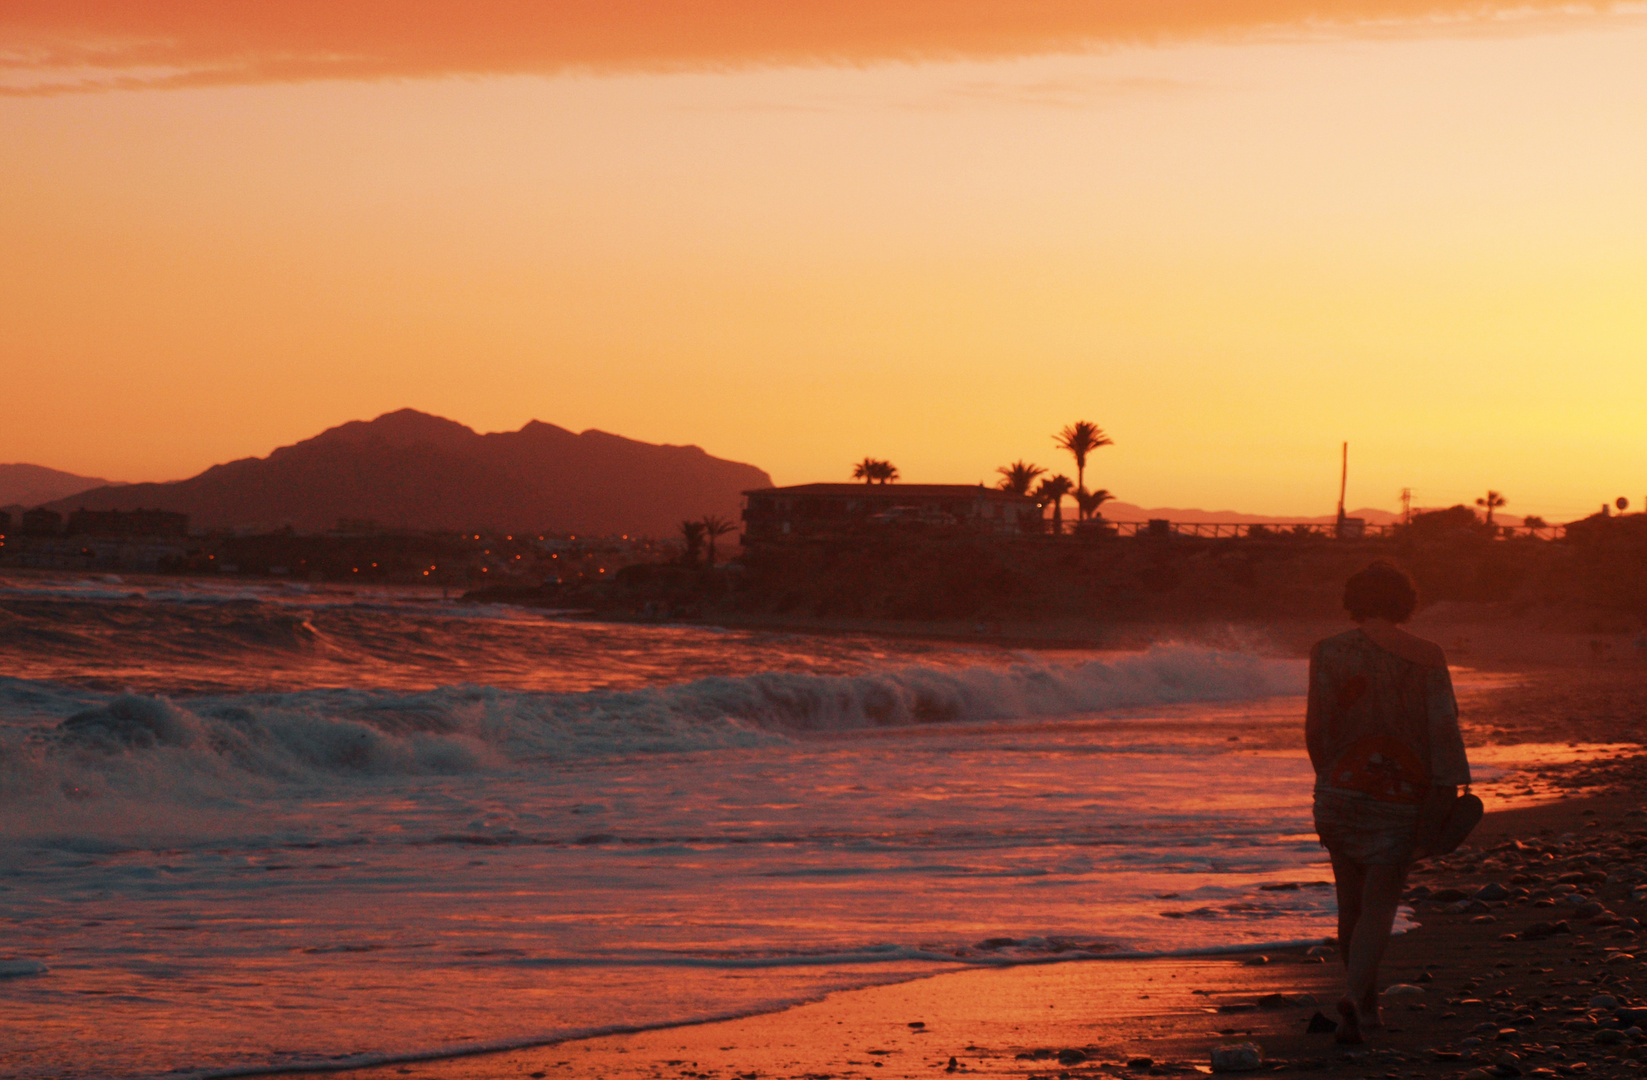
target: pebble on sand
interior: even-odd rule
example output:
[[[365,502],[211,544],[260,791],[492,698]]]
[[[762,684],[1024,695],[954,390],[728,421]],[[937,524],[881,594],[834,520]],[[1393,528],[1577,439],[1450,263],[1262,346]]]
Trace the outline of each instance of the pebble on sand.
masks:
[[[1382,991],[1382,995],[1388,997],[1400,997],[1423,996],[1426,992],[1421,986],[1405,983],[1398,983],[1390,986]]]
[[[1211,1067],[1214,1072],[1244,1072],[1258,1070],[1263,1064],[1262,1051],[1256,1043],[1241,1043],[1215,1047],[1211,1052]]]
[[[1330,1034],[1336,1032],[1338,1026],[1337,1023],[1318,1010],[1310,1017],[1306,1029],[1307,1034]]]

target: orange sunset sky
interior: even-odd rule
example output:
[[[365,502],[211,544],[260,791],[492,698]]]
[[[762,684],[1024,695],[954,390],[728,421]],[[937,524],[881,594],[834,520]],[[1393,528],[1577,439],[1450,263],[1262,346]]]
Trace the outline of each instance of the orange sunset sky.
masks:
[[[1351,442],[1350,506],[1393,506],[1403,485],[1432,507],[1503,489],[1511,512],[1574,518],[1617,496],[1647,499],[1647,5],[1261,0],[575,2],[286,0],[114,3],[14,0],[0,8],[0,457],[126,480],[169,480],[406,405],[492,431],[539,420],[703,448],[765,467],[779,484],[842,478],[864,454],[893,459],[907,481],[992,482],[996,466],[1021,457],[1064,468],[1049,435],[1078,417],[1100,422],[1117,442],[1096,454],[1087,479],[1131,502],[1297,515],[1332,512],[1340,440]]]

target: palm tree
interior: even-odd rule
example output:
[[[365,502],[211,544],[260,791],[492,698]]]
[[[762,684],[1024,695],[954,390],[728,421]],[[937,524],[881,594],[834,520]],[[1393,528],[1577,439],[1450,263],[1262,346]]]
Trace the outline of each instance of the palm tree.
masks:
[[[1073,492],[1081,519],[1085,520],[1095,517],[1102,504],[1113,499],[1113,495],[1104,488],[1090,493],[1079,489]]]
[[[685,545],[684,559],[687,565],[697,565],[699,554],[703,546],[705,531],[704,523],[700,521],[689,520],[680,522],[680,529]]]
[[[735,530],[735,526],[729,519],[716,515],[707,515],[699,523],[707,540],[707,555],[706,566],[712,569],[715,564],[716,556],[716,539]]]
[[[1055,445],[1071,453],[1077,465],[1078,473],[1075,489],[1084,492],[1084,469],[1089,453],[1103,446],[1112,445],[1113,441],[1096,424],[1082,420],[1065,427],[1061,433],[1054,437]]]
[[[1071,492],[1074,484],[1066,476],[1058,475],[1041,481],[1033,493],[1038,502],[1043,506],[1051,505],[1053,511],[1054,533],[1061,533],[1061,505],[1063,497]]]
[[[1009,466],[998,467],[996,471],[1003,477],[998,483],[998,488],[1019,495],[1027,495],[1036,478],[1047,472],[1045,468],[1020,460]]]
[[[1507,500],[1498,491],[1489,490],[1485,497],[1476,499],[1476,505],[1485,509],[1485,523],[1490,526],[1493,524],[1493,514],[1495,509],[1506,505]]]
[[[889,461],[867,457],[854,466],[853,478],[863,480],[867,483],[887,483],[898,479],[898,469]]]

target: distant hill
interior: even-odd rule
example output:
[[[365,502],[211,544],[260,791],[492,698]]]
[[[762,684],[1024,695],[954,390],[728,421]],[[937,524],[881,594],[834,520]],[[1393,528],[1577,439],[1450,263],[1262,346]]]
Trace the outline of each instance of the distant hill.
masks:
[[[1190,508],[1145,508],[1129,503],[1110,501],[1102,505],[1101,513],[1105,519],[1118,522],[1146,521],[1150,519],[1166,519],[1174,522],[1191,523],[1221,523],[1292,524],[1300,523],[1329,524],[1336,520],[1336,513],[1312,516],[1269,516],[1228,510],[1208,511]],[[1374,508],[1363,508],[1346,511],[1347,516],[1363,518],[1368,524],[1387,524],[1401,520],[1401,514]]]
[[[580,434],[533,420],[518,431],[481,434],[457,422],[404,408],[373,420],[349,422],[267,455],[217,465],[188,480],[101,488],[56,501],[56,510],[157,508],[189,514],[192,529],[260,529],[289,525],[300,531],[324,531],[343,519],[372,521],[386,528],[542,532],[660,536],[676,534],[680,520],[714,513],[738,520],[741,490],[771,486],[769,475],[754,466],[714,458],[698,447],[649,444],[590,429]]]
[[[115,482],[106,479],[82,476],[38,465],[18,463],[14,464],[0,464],[0,506],[21,506],[29,508],[61,499],[89,489],[117,486]]]

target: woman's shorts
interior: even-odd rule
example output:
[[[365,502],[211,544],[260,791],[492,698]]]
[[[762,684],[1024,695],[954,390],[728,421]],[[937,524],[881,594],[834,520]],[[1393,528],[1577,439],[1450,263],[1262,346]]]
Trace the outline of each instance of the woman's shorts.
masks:
[[[1317,786],[1314,796],[1314,821],[1320,841],[1333,855],[1358,863],[1386,865],[1404,865],[1413,861],[1419,809],[1417,805],[1379,801],[1363,793]]]

